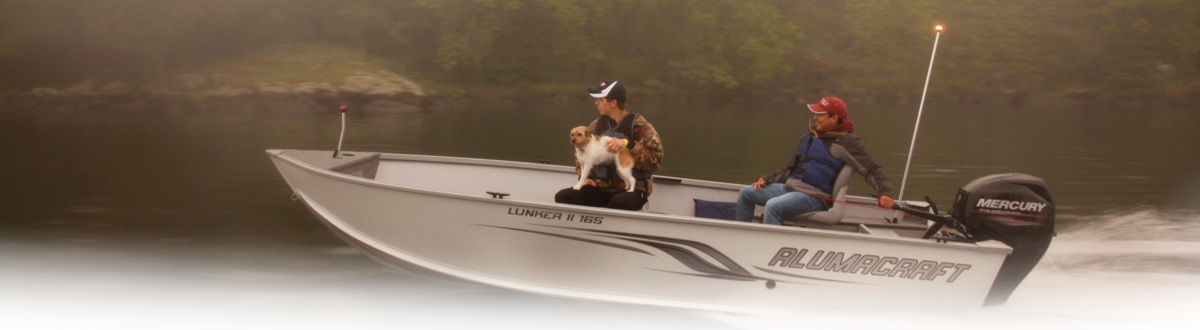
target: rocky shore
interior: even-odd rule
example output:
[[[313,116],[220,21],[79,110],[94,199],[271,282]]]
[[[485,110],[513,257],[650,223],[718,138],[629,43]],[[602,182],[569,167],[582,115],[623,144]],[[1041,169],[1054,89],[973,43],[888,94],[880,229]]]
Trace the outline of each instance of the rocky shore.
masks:
[[[284,111],[319,111],[333,109],[343,105],[367,111],[420,111],[442,106],[449,102],[427,88],[394,72],[383,70],[357,70],[351,72],[338,84],[326,82],[276,82],[234,83],[237,75],[221,73],[189,73],[172,75],[142,83],[135,83],[123,80],[91,78],[64,88],[35,88],[27,92],[11,91],[0,94],[0,105],[11,106],[66,107],[119,108],[140,107],[146,103],[159,104],[163,103],[199,110],[214,108],[260,108],[264,105]]]
[[[83,109],[170,109],[184,111],[330,111],[344,105],[358,111],[371,112],[415,112],[454,108],[473,101],[546,102],[587,102],[584,94],[550,93],[534,93],[514,91],[483,94],[451,95],[438,93],[397,73],[363,65],[364,69],[349,71],[339,83],[266,81],[247,83],[236,74],[220,73],[183,73],[139,83],[116,79],[91,78],[64,88],[37,88],[27,91],[11,91],[0,93],[0,108],[26,107],[68,110]],[[987,95],[929,95],[929,102],[961,104],[1005,104],[1015,106],[1038,104],[1086,105],[1104,99],[1087,90],[1056,98],[1036,97],[1020,91],[1006,91]],[[637,93],[640,100],[702,101],[703,96],[681,95],[656,92],[656,81],[640,82],[647,88]],[[915,103],[920,95],[844,95],[845,100],[856,103]],[[777,103],[810,103],[810,98],[785,91],[753,96],[753,100]]]

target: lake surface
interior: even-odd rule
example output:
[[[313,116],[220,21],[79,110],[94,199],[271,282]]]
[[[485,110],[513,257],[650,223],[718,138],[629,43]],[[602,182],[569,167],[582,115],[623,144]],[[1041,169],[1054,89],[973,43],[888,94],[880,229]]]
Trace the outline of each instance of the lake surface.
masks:
[[[341,124],[338,113],[262,107],[253,111],[201,110],[179,105],[148,109],[118,109],[82,106],[29,108],[0,104],[0,270],[0,327],[99,328],[334,328],[691,328],[706,329],[787,327],[790,320],[550,298],[471,285],[440,282],[400,272],[376,264],[336,238],[297,202],[263,151],[269,148],[334,149]],[[947,209],[957,189],[979,176],[1018,171],[1046,179],[1056,202],[1060,234],[1045,259],[1004,307],[950,313],[878,311],[865,318],[857,311],[816,311],[804,317],[810,325],[851,326],[919,325],[931,319],[970,322],[1005,318],[1004,326],[1057,324],[1126,325],[1198,325],[1189,308],[1200,303],[1200,109],[1151,106],[1097,108],[1074,105],[1013,107],[986,105],[930,104],[925,107],[904,198],[917,200],[927,195]],[[587,100],[542,103],[482,102],[433,111],[349,113],[344,149],[530,161],[572,162],[567,130],[596,118],[594,106]],[[746,184],[789,161],[810,115],[802,105],[771,103],[635,102],[628,106],[654,123],[665,144],[665,163],[658,174]],[[851,117],[868,148],[899,190],[918,106],[849,103]],[[857,176],[850,194],[872,193]]]

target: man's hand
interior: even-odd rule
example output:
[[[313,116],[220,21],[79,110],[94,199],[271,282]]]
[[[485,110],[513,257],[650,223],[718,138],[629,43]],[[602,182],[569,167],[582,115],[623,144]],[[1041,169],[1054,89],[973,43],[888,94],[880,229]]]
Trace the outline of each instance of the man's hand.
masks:
[[[890,209],[894,206],[895,202],[891,197],[885,196],[880,196],[877,200],[877,205],[884,208],[889,209]]]
[[[760,177],[757,181],[752,184],[756,191],[761,191],[763,187],[767,184],[765,180],[764,179]]]
[[[628,140],[624,139],[612,139],[607,142],[607,147],[610,152],[615,152],[619,151],[624,148],[628,144]]]

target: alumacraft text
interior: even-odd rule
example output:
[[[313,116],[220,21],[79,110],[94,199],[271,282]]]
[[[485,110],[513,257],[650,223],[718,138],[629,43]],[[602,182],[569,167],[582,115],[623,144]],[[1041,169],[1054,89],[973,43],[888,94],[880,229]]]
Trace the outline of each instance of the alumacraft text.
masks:
[[[782,247],[769,262],[767,266],[773,266],[820,271],[850,273],[860,273],[864,275],[895,277],[931,281],[944,276],[947,283],[952,283],[964,272],[970,269],[972,265],[956,263],[885,256],[855,254],[848,256],[842,252],[818,250],[809,256],[809,250],[789,247]]]

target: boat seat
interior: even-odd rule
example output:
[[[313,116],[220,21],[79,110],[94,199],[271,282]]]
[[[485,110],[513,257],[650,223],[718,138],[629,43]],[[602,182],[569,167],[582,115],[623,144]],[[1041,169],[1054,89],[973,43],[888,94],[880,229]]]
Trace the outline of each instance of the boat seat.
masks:
[[[832,226],[841,222],[845,214],[845,203],[841,202],[832,202],[832,205],[827,210],[810,212],[792,216],[781,219],[781,225],[823,228]],[[845,201],[848,192],[850,181],[854,171],[848,164],[838,171],[839,172],[832,186],[832,198],[838,201]]]

